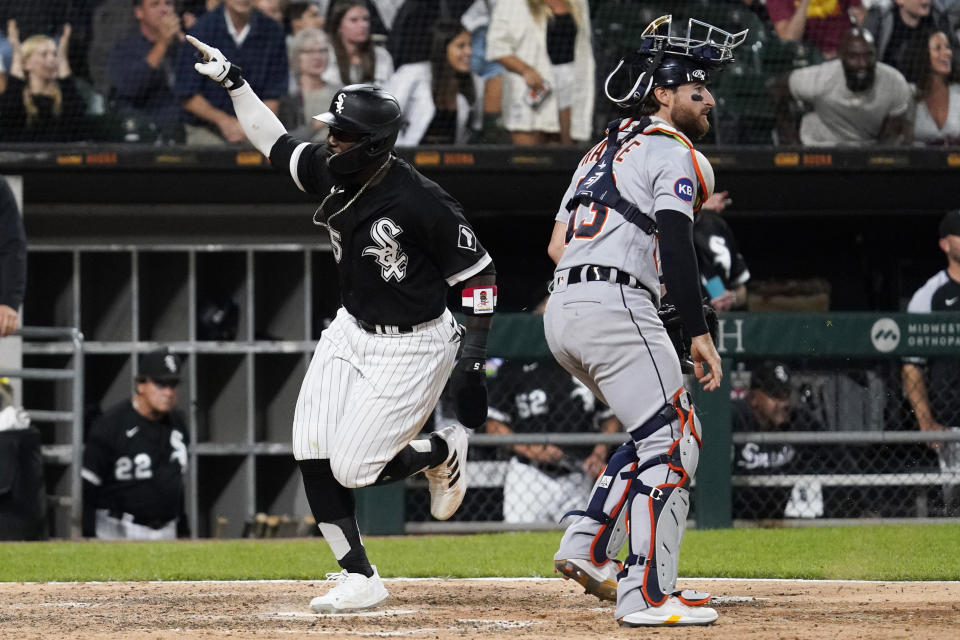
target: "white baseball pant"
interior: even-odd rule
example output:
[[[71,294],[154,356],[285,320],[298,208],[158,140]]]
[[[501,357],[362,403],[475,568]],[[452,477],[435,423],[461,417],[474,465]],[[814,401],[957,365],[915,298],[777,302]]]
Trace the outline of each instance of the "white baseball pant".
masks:
[[[412,333],[392,334],[370,333],[361,328],[353,316],[342,307],[333,322],[322,334],[300,390],[293,423],[293,451],[296,459],[329,459],[334,476],[341,485],[351,488],[373,485],[387,463],[415,438],[433,410],[447,381],[457,353],[462,332],[448,309],[437,319],[415,326]]]

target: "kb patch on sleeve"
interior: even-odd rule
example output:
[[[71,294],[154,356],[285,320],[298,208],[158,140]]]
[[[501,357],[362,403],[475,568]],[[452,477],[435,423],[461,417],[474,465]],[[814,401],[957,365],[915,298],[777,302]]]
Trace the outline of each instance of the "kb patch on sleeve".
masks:
[[[686,202],[692,202],[694,195],[694,189],[693,182],[688,178],[684,177],[677,180],[674,185],[674,192],[680,199]]]

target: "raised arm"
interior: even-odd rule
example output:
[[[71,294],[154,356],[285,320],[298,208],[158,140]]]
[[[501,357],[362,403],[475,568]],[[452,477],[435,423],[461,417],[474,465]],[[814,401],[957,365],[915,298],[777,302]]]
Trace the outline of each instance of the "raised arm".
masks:
[[[775,21],[774,26],[775,30],[780,39],[788,41],[796,41],[801,40],[804,34],[810,0],[799,0],[796,4],[794,12],[790,18],[783,20]]]
[[[22,54],[19,30],[16,20],[10,19],[7,23],[7,38],[12,50],[12,55],[11,66],[9,72],[11,76],[24,80],[25,78],[22,65]]]
[[[262,153],[268,157],[274,145],[286,132],[284,127],[271,108],[258,98],[250,86],[243,78],[239,67],[231,64],[219,50],[204,43],[189,34],[185,39],[200,51],[204,60],[193,65],[197,72],[208,77],[228,90],[240,125],[248,140]],[[195,96],[187,101],[189,103],[199,96]]]
[[[57,47],[57,60],[58,64],[57,79],[63,79],[69,77],[72,73],[69,63],[68,54],[70,37],[72,33],[71,24],[67,23],[63,25],[62,34]]]

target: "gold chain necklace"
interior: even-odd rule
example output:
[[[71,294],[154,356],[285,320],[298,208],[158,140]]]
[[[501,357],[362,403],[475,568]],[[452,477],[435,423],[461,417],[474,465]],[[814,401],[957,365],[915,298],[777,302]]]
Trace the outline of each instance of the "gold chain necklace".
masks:
[[[369,185],[381,175],[388,166],[392,164],[395,157],[391,154],[376,172],[367,180],[353,197],[340,209],[328,217],[325,221],[317,219],[317,215],[323,213],[323,209],[328,200],[335,195],[342,192],[342,190],[338,191],[335,186],[330,194],[325,197],[313,215],[313,224],[323,227],[330,230],[330,223],[336,216],[340,214],[356,201]]]

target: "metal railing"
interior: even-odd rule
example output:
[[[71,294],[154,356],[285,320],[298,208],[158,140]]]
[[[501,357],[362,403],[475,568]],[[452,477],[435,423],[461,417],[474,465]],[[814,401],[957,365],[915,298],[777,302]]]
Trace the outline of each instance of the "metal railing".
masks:
[[[83,334],[75,327],[36,327],[24,326],[16,334],[27,340],[68,342],[72,345],[69,369],[37,367],[14,369],[0,367],[0,377],[9,377],[23,380],[68,381],[72,382],[71,395],[71,410],[67,411],[32,409],[24,406],[32,421],[71,423],[70,444],[56,444],[43,446],[44,459],[53,458],[70,466],[70,496],[55,496],[58,506],[69,506],[71,537],[79,537],[81,533],[82,501],[81,465],[84,412],[84,381]]]
[[[853,487],[918,487],[960,483],[960,472],[912,471],[893,473],[830,473],[745,475],[729,474],[732,487],[790,487],[804,480],[815,480],[826,486]],[[743,444],[748,442],[804,445],[819,444],[917,444],[933,442],[960,442],[960,431],[939,431],[935,432],[907,431],[870,432],[858,431],[799,431],[795,432],[739,432],[731,434],[733,444]],[[631,439],[628,433],[585,433],[519,433],[504,435],[473,434],[470,438],[470,448],[479,450],[521,444],[550,444],[560,446],[607,444],[611,449]],[[553,522],[513,524],[499,520],[438,521],[426,519],[421,521],[407,521],[402,528],[408,533],[427,534],[562,529],[563,525]],[[503,486],[508,460],[475,460],[468,467],[469,486],[475,489],[495,489]],[[406,481],[407,490],[423,491],[427,484],[421,478],[416,477]],[[826,518],[803,520],[801,524],[835,525],[841,520]],[[871,522],[870,518],[841,519],[844,524]],[[729,460],[729,454],[720,453],[717,458]],[[942,522],[955,520],[948,518],[935,519]],[[894,521],[889,518],[882,518],[878,521]],[[749,521],[740,526],[750,526]]]

